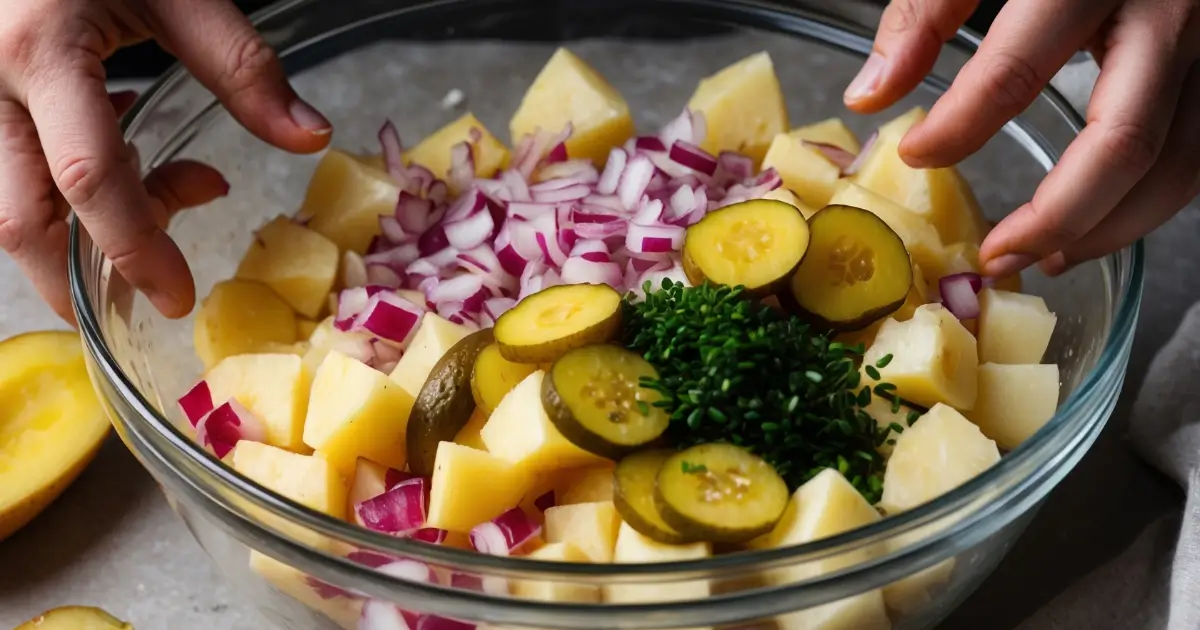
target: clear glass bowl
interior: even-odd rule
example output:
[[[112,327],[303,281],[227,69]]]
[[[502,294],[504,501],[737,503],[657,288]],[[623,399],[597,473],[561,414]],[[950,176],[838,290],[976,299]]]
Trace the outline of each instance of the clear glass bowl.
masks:
[[[995,566],[1025,527],[1042,499],[1080,459],[1108,419],[1122,385],[1141,296],[1143,260],[1140,244],[1053,280],[1027,273],[1024,286],[1045,298],[1060,320],[1048,358],[1062,367],[1063,395],[1059,411],[1047,427],[984,474],[928,505],[859,530],[801,547],[724,555],[705,560],[651,565],[576,565],[491,557],[404,541],[351,527],[254,485],[202,450],[175,423],[174,401],[201,373],[192,349],[191,320],[166,321],[128,287],[76,223],[72,229],[71,282],[94,381],[122,438],[162,485],[173,506],[229,579],[277,625],[294,629],[353,626],[360,596],[322,598],[311,585],[323,583],[427,613],[501,626],[560,628],[805,627],[803,619],[787,614],[865,593],[913,574],[904,610],[891,610],[893,628],[931,628],[965,598]],[[292,0],[259,14],[258,24],[283,55],[300,91],[336,123],[335,146],[356,150],[374,147],[375,131],[386,116],[396,121],[404,138],[416,140],[462,112],[439,104],[450,89],[463,89],[469,108],[492,130],[501,133],[525,88],[560,41],[594,64],[629,99],[640,129],[654,129],[679,112],[698,79],[750,53],[771,52],[795,122],[843,114],[839,95],[865,56],[881,8],[875,2],[816,0],[773,4],[748,0],[625,0],[547,3],[516,0],[449,0],[399,3],[392,0]],[[195,270],[199,295],[232,274],[257,225],[297,208],[316,160],[275,151],[242,131],[197,82],[176,69],[147,92],[124,122],[126,137],[139,151],[146,171],[170,159],[195,158],[220,168],[233,186],[229,197],[177,217],[170,230]],[[1050,90],[961,168],[993,220],[1027,198],[1083,124],[1061,98]],[[527,600],[501,593],[505,578],[634,587],[643,603],[581,604]],[[912,104],[930,105],[976,48],[975,37],[962,33],[945,49],[933,74],[907,102],[877,117],[847,119],[861,135]],[[424,561],[442,572],[477,576],[487,589],[428,584],[383,574],[346,558],[355,549]],[[767,570],[797,569],[791,583],[767,588],[755,579]],[[514,33],[536,36],[538,40],[515,44]]]

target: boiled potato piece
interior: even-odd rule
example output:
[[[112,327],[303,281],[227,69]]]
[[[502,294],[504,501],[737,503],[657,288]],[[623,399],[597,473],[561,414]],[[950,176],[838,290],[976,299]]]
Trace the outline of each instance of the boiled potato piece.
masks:
[[[983,363],[1018,364],[1036,364],[1040,363],[1050,342],[1056,322],[1056,315],[1050,311],[1041,297],[986,288],[980,292],[980,315],[978,319],[979,360]]]
[[[883,428],[898,425],[904,430],[910,425],[911,414],[917,413],[911,407],[901,404],[897,410],[893,412],[893,403],[885,398],[878,396],[873,396],[870,404],[862,409],[875,420],[877,427]],[[893,428],[889,432],[886,441],[875,449],[886,458],[890,457],[896,441],[903,431],[897,431]]]
[[[297,330],[297,339],[302,341],[309,340],[322,323],[301,318],[297,318],[296,322]]]
[[[74,332],[54,332],[25,334],[0,342],[0,419],[0,542],[37,516],[67,488],[90,463],[108,434],[110,425],[88,376],[79,335]]]
[[[879,505],[890,514],[900,513],[928,502],[946,493],[991,467],[1001,458],[996,443],[989,439],[972,423],[956,410],[944,404],[937,404],[901,434],[897,440],[885,473],[883,494]]]
[[[345,630],[356,630],[363,600],[358,598],[344,597],[323,598],[314,588],[307,574],[255,550],[250,550],[249,567],[277,590],[296,600],[305,606],[327,617]]]
[[[956,563],[956,558],[949,558],[938,564],[886,585],[883,589],[884,600],[888,609],[904,614],[912,614],[934,602],[934,590],[951,579]]]
[[[551,507],[545,511],[545,532],[547,543],[571,543],[584,552],[591,562],[600,563],[611,563],[621,520],[611,500],[602,502],[583,503]]]
[[[770,56],[765,52],[760,52],[727,67],[713,75],[701,80],[687,105],[690,110],[704,114],[707,125],[707,135],[701,147],[714,155],[722,151],[737,151],[750,156],[757,164],[761,163],[773,138],[788,129],[789,123],[786,105]]]
[[[639,533],[626,523],[621,523],[613,555],[613,563],[650,563],[692,560],[706,558],[712,555],[711,545],[701,542],[682,545],[669,545],[657,542]],[[604,601],[614,603],[649,603],[669,601],[700,600],[711,596],[711,584],[706,580],[693,580],[684,582],[662,583],[615,583],[604,586]]]
[[[476,525],[490,520],[515,506],[533,485],[536,479],[525,470],[489,453],[449,442],[443,442],[438,447],[431,483],[431,492],[426,526],[465,533]]]
[[[767,193],[761,198],[785,202],[797,208],[806,220],[816,213],[818,209],[809,205],[800,199],[794,192],[789,189],[781,187]]]
[[[840,118],[833,117],[794,129],[787,134],[799,139],[819,143],[834,145],[850,153],[856,154],[860,152],[861,146],[857,138]]]
[[[477,408],[467,423],[458,433],[455,437],[454,442],[461,445],[477,449],[486,451],[486,446],[483,441],[480,432],[487,422],[488,416],[481,410]]]
[[[531,374],[507,395],[489,418],[481,433],[488,452],[534,474],[553,470],[603,464],[608,460],[584,450],[567,440],[552,423],[543,405],[541,394],[545,372],[539,370]]]
[[[841,174],[840,167],[827,159],[817,148],[805,145],[801,139],[786,133],[780,133],[775,136],[765,154],[761,164],[763,168],[774,168],[781,176],[784,186],[794,191],[808,204],[820,208],[828,204],[835,190]]]
[[[346,477],[353,475],[357,459],[361,457],[400,470],[406,466],[406,430],[414,398],[381,373],[334,350],[328,355],[314,376],[303,433],[303,442],[315,450]]]
[[[944,276],[960,273],[977,273],[982,274],[982,268],[979,261],[979,245],[971,243],[961,242],[945,246],[940,253],[936,264],[928,270],[928,278],[933,285]],[[995,278],[993,287],[1004,291],[1021,292],[1021,278],[1018,273],[1001,278]]]
[[[777,627],[781,630],[889,630],[892,626],[886,609],[882,592],[878,589],[812,608],[781,616],[776,619]]]
[[[298,215],[310,219],[309,228],[331,240],[343,251],[364,252],[374,237],[380,234],[378,216],[394,214],[400,190],[396,183],[383,168],[380,160],[360,157],[338,150],[329,150],[321,159],[309,183],[305,198]]]
[[[415,400],[433,368],[445,353],[459,341],[472,332],[470,328],[450,322],[433,313],[427,313],[423,316],[417,331],[413,336],[409,346],[391,373],[389,378],[411,395]]]
[[[936,268],[944,249],[938,232],[924,217],[848,180],[841,180],[828,204],[835,205],[845,205],[865,209],[879,217],[900,237],[914,262],[924,269]]]
[[[868,155],[853,178],[857,184],[923,216],[937,229],[944,243],[965,242],[979,244],[990,228],[969,186],[954,167],[934,169],[914,169],[905,164],[899,155],[898,147],[902,138],[911,127],[926,117],[924,108],[917,107],[881,127]]]
[[[133,630],[134,626],[117,619],[100,608],[77,606],[69,606],[52,609],[19,626],[14,630]]]
[[[205,378],[216,405],[234,398],[256,416],[263,420],[267,432],[266,443],[295,452],[306,454],[312,450],[303,442],[302,437],[308,402],[310,377],[305,371],[300,356],[283,354],[249,354],[227,357],[206,374]]]
[[[636,133],[627,102],[594,68],[565,48],[559,48],[542,69],[524,96],[520,105],[510,122],[510,130],[514,146],[527,134],[531,134],[540,129],[556,134],[569,123],[573,125],[573,133],[566,143],[567,152],[570,158],[589,159],[599,166],[604,164],[612,147],[621,145]]]
[[[892,355],[891,361],[879,371],[882,380],[896,385],[896,395],[926,408],[943,402],[958,409],[970,409],[975,402],[977,391],[977,376],[978,358],[975,339],[959,320],[940,304],[928,304],[917,308],[909,321],[886,320],[880,328],[874,342],[864,355],[864,365],[874,365],[886,355]],[[864,373],[864,382],[873,383],[872,379]]]
[[[451,148],[466,141],[471,147],[475,170],[475,176],[479,178],[491,178],[507,164],[510,156],[507,148],[471,113],[467,113],[426,137],[420,144],[404,155],[405,163],[415,163],[428,169],[438,178],[450,184],[449,175],[451,164]],[[477,143],[471,139],[472,129],[480,133]],[[457,190],[451,190],[455,193],[462,192]]]
[[[608,501],[612,501],[614,489],[614,473],[612,465],[585,469],[577,479],[573,480],[565,489],[560,497],[556,497],[559,505]]]
[[[318,316],[325,305],[326,296],[333,288],[339,265],[338,247],[332,241],[284,216],[279,216],[257,231],[254,239],[239,266],[236,275],[237,279],[261,282],[273,290],[300,314],[310,319]]]
[[[196,352],[206,369],[210,369],[226,357],[255,352],[269,344],[293,344],[296,340],[296,318],[293,309],[265,284],[242,280],[229,280],[217,284],[203,301],[194,319],[194,344]]]
[[[600,589],[594,585],[555,581],[529,580],[514,580],[511,584],[511,591],[514,596],[521,598],[555,602],[600,603]],[[571,542],[559,542],[546,545],[527,555],[530,559],[546,561],[586,563],[591,561],[588,554]]]
[[[1014,449],[1039,430],[1053,417],[1058,405],[1060,384],[1058,366],[1054,364],[1024,365],[1009,365],[985,363],[978,369],[979,391],[976,403],[968,416],[983,432],[1003,449]]]
[[[272,491],[312,509],[339,519],[345,519],[349,489],[346,481],[328,461],[316,455],[300,455],[272,446],[242,439],[232,453],[231,466],[241,474]]]

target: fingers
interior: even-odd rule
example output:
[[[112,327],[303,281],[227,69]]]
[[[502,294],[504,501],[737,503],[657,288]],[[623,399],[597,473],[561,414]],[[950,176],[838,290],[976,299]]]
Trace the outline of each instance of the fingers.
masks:
[[[899,146],[901,155],[909,165],[916,167],[940,167],[957,163],[982,147],[1001,127],[1028,107],[1058,70],[1077,52],[1100,27],[1117,3],[1113,0],[1010,0],[997,17],[979,50],[958,75],[949,90],[938,100],[925,121],[912,129]]]
[[[0,100],[0,246],[10,254],[44,299],[60,317],[73,324],[74,320],[69,293],[66,261],[67,245],[67,225],[57,214],[55,189],[43,155],[35,126],[27,111],[14,100]]]
[[[1070,245],[1094,228],[1149,170],[1158,157],[1176,108],[1186,67],[1176,56],[1178,39],[1170,36],[1176,29],[1157,13],[1154,0],[1135,0],[1125,5],[1112,33],[1112,40],[1089,106],[1087,126],[1066,151],[1061,160],[1039,186],[1032,200],[1001,222],[982,244],[980,256],[988,275],[1008,275]]]
[[[194,286],[184,257],[164,231],[157,226],[152,215],[152,201],[130,159],[130,155],[116,123],[104,84],[100,61],[84,52],[70,49],[64,55],[78,55],[76,59],[56,61],[54,68],[44,68],[26,97],[51,173],[62,196],[73,209],[98,246],[132,285],[145,293],[158,310],[168,317],[181,317],[189,312],[194,302]]]
[[[138,95],[137,91],[127,90],[109,94],[110,105],[112,105],[117,117],[123,116],[132,106],[136,102]]]
[[[332,126],[321,114],[297,96],[287,80],[281,64],[275,54],[244,16],[228,0],[160,0],[150,4],[151,11],[157,14],[158,36],[161,43],[178,57],[198,79],[216,95],[242,125],[261,139],[285,150],[302,153],[317,152],[329,143]]]
[[[221,174],[210,166],[188,160],[181,160],[159,166],[145,178],[145,186],[152,200],[152,214],[157,227],[165,230],[171,217],[181,210],[205,204],[228,194],[229,185]]]
[[[1147,174],[1096,227],[1083,238],[1047,260],[1043,267],[1048,274],[1056,275],[1078,264],[1126,247],[1164,223],[1200,192],[1200,66],[1194,65],[1188,74],[1178,108],[1159,159]]]
[[[913,90],[932,69],[942,47],[966,21],[978,4],[979,0],[893,0],[883,13],[872,51],[859,74],[848,87],[844,95],[844,101],[849,108],[860,113],[874,113],[890,106]]]

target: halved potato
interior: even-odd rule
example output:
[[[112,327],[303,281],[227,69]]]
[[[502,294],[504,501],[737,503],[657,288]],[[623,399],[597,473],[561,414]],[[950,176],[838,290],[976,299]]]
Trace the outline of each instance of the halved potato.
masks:
[[[105,611],[95,607],[73,606],[67,606],[53,609],[42,614],[16,628],[15,630],[133,630],[133,626],[114,617]]]
[[[0,342],[0,408],[0,541],[4,539],[29,522],[60,495],[88,465],[108,434],[109,422],[94,392],[84,363],[82,346],[75,332],[41,332],[22,335]]]

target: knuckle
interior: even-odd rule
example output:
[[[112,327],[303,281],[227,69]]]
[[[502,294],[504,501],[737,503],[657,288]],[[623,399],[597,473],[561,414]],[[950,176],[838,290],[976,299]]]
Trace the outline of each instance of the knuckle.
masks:
[[[124,237],[117,243],[107,248],[105,254],[115,267],[120,270],[129,270],[136,262],[136,258],[148,248],[158,230],[154,224],[150,223],[139,226],[133,233]]]
[[[12,255],[16,255],[21,248],[26,230],[26,225],[19,219],[19,215],[4,213],[0,215],[0,248]]]
[[[1102,132],[1101,138],[1102,150],[1107,154],[1112,156],[1118,166],[1130,172],[1146,173],[1157,160],[1161,150],[1162,140],[1145,124],[1129,122],[1111,125]]]
[[[251,87],[270,72],[276,61],[275,53],[265,41],[255,32],[242,37],[231,47],[227,63],[220,78],[220,82],[234,95]]]
[[[1069,214],[1049,208],[1035,200],[1029,203],[1030,211],[1038,228],[1042,240],[1046,245],[1045,250],[1049,252],[1059,249],[1078,240],[1082,235],[1079,221],[1072,221]]]
[[[997,53],[985,58],[982,75],[984,84],[983,89],[993,104],[1004,111],[1021,111],[1035,98],[1047,80],[1043,78],[1037,68],[1028,61],[1010,53]]]
[[[55,168],[55,183],[66,201],[74,208],[86,206],[97,196],[111,176],[113,169],[111,161],[89,156],[74,156],[61,161]]]
[[[6,60],[10,67],[22,68],[28,65],[37,47],[38,31],[35,20],[25,12],[20,12],[10,19],[0,20],[0,59]]]

